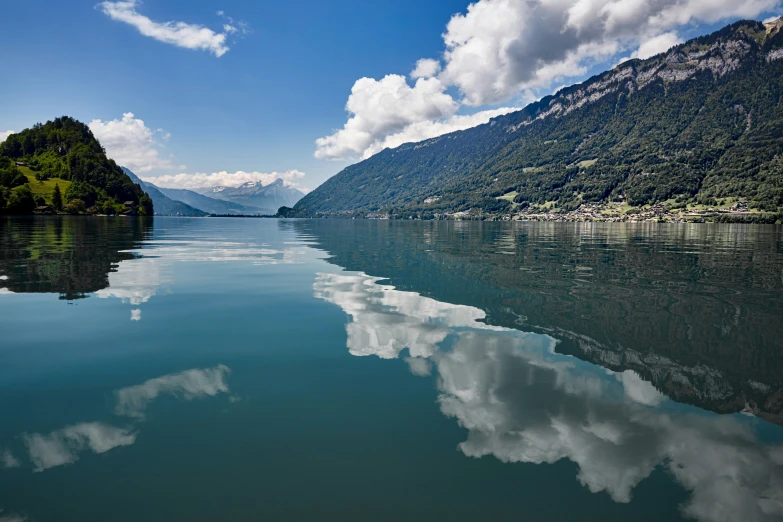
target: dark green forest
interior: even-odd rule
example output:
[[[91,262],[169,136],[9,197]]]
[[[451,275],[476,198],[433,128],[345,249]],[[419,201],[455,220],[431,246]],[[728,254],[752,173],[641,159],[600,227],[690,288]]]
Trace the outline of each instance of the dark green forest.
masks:
[[[783,206],[783,35],[777,28],[746,20],[675,47],[668,52],[646,60],[630,60],[613,69],[482,126],[383,151],[342,171],[280,215],[297,216],[384,213],[396,218],[414,215],[424,218],[468,210],[502,214],[532,209],[560,212],[574,210],[585,204],[615,202],[635,206],[666,204],[668,208],[737,204],[758,211],[779,212]]]
[[[145,216],[153,215],[153,202],[139,185],[133,182],[112,159],[107,158],[105,151],[86,125],[70,117],[62,117],[9,136],[0,146],[0,213],[12,214],[53,213],[78,214],[135,214]]]

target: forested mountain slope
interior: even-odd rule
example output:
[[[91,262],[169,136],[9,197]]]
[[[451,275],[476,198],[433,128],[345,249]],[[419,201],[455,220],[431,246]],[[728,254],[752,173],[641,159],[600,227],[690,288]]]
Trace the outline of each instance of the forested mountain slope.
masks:
[[[107,157],[104,149],[93,135],[88,126],[70,117],[61,117],[43,124],[38,124],[19,133],[11,134],[0,146],[0,211],[17,214],[31,213],[36,206],[49,205],[56,211],[64,211],[70,213],[131,213],[153,216],[153,202],[138,184],[134,183],[116,163]],[[38,185],[50,180],[60,180],[67,188],[55,198],[53,193],[48,199],[39,193],[34,201],[33,197]]]
[[[569,210],[591,202],[624,201],[632,205],[668,202],[711,205],[740,200],[752,208],[774,211],[783,207],[783,41],[780,20],[767,24],[751,21],[738,22],[712,34],[676,46],[668,52],[646,60],[630,60],[583,83],[562,90],[519,111],[496,118],[482,126],[383,151],[342,171],[302,199],[286,216],[373,212],[422,216],[470,210],[493,213],[509,213],[530,207]]]

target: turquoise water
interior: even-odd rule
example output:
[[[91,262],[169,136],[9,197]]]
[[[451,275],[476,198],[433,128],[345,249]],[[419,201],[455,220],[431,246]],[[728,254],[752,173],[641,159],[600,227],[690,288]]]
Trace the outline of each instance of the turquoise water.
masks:
[[[221,219],[28,218],[0,221],[0,521],[427,520],[782,520],[783,512],[783,228],[775,226],[332,221]]]

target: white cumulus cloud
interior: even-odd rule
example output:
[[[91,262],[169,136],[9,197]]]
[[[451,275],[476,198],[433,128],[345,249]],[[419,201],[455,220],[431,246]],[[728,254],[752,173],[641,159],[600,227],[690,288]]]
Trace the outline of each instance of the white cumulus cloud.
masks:
[[[517,109],[510,107],[498,108],[467,115],[455,115],[442,120],[425,120],[408,125],[400,132],[386,136],[374,142],[364,150],[362,155],[365,159],[386,148],[394,148],[406,143],[423,141],[427,139],[470,128],[489,122],[494,117],[512,112]]]
[[[425,59],[417,60],[416,66],[410,75],[413,79],[424,78],[430,78],[436,76],[441,69],[441,65],[439,61],[432,59]]]
[[[419,78],[411,88],[404,76],[392,74],[378,80],[370,78],[362,78],[356,81],[346,104],[346,109],[351,116],[343,128],[328,136],[316,140],[317,149],[315,155],[319,159],[339,159],[363,155],[370,146],[389,135],[398,133],[411,124],[429,120],[438,120],[452,115],[458,110],[458,104],[445,90],[445,86],[436,78]]]
[[[238,171],[231,173],[225,171],[210,173],[183,173],[172,175],[165,175],[154,177],[144,177],[143,180],[165,188],[176,188],[193,190],[223,186],[230,187],[236,187],[249,182],[260,182],[263,187],[270,184],[281,178],[285,186],[297,188],[302,191],[307,191],[298,185],[298,181],[306,176],[303,172],[296,170],[291,170],[280,173],[276,172],[271,173]]]
[[[200,25],[176,21],[162,22],[156,22],[141,14],[136,9],[139,3],[137,0],[125,0],[123,1],[103,1],[96,6],[105,14],[114,20],[126,23],[134,27],[143,35],[165,43],[189,49],[208,51],[218,58],[230,50],[226,42],[227,34],[237,32],[235,27],[220,33]]]
[[[0,143],[1,143],[7,139],[11,134],[15,134],[13,130],[9,130],[7,131],[0,131]]]
[[[676,43],[674,29],[688,24],[757,16],[779,4],[778,0],[482,0],[468,6],[467,13],[453,15],[444,34],[446,66],[440,78],[446,83],[459,87],[467,104],[480,105],[505,101],[525,89],[548,87],[555,80],[584,74],[585,67],[612,57],[614,53],[650,42],[650,52],[663,49],[664,43]]]
[[[622,54],[646,59],[679,43],[678,29],[701,23],[714,23],[740,18],[753,18],[780,6],[782,0],[478,0],[468,6],[467,11],[452,15],[443,35],[443,62],[426,58],[418,61],[410,78],[419,79],[413,88],[401,76],[389,75],[380,80],[361,78],[353,87],[347,107],[349,118],[344,127],[330,135],[316,140],[316,158],[347,159],[369,156],[402,140],[416,141],[454,130],[445,120],[455,115],[462,106],[480,107],[504,104],[515,105],[547,94],[554,85],[564,84],[584,76],[595,66],[611,67]],[[426,96],[413,96],[410,91],[423,92],[418,82],[429,81]],[[455,87],[461,97],[455,99],[448,93]],[[476,118],[473,125],[484,123],[484,119]],[[412,125],[429,131],[418,133]]]
[[[646,59],[656,55],[667,51],[671,48],[683,42],[676,32],[668,32],[654,37],[642,42],[638,49],[632,54],[632,58]]]
[[[175,165],[170,158],[160,157],[160,144],[155,139],[155,134],[160,131],[154,131],[146,126],[145,122],[137,117],[132,112],[127,112],[119,119],[104,121],[97,119],[90,122],[89,127],[92,132],[106,150],[108,156],[116,161],[119,165],[124,166],[138,174],[156,169],[172,169],[185,167]],[[164,133],[162,140],[167,141],[170,136]]]

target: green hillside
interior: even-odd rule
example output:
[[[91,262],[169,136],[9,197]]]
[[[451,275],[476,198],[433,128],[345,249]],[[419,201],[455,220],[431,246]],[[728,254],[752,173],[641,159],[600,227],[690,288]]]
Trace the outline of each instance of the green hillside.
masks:
[[[383,151],[342,171],[280,215],[365,215],[376,213],[397,217],[434,217],[460,212],[499,216],[535,212],[566,212],[597,204],[614,205],[618,210],[659,204],[671,208],[692,209],[735,205],[757,211],[779,212],[783,206],[783,43],[779,21],[767,24],[747,20],[685,43],[648,60],[632,60],[580,84],[562,90],[519,111],[496,118],[482,126]]]
[[[36,178],[36,172],[25,166],[19,166],[18,169],[24,174],[27,179],[27,183],[30,187],[34,197],[39,196],[43,197],[47,203],[51,203],[55,186],[58,186],[61,192],[66,192],[72,183],[66,179],[55,177],[40,179]]]
[[[36,212],[36,208],[47,207],[43,212],[79,214],[124,214],[153,215],[153,202],[139,185],[133,182],[112,159],[107,158],[104,150],[86,125],[68,117],[62,117],[9,136],[0,146],[0,212],[10,214],[28,214]],[[60,198],[55,197],[55,185],[60,190]]]

